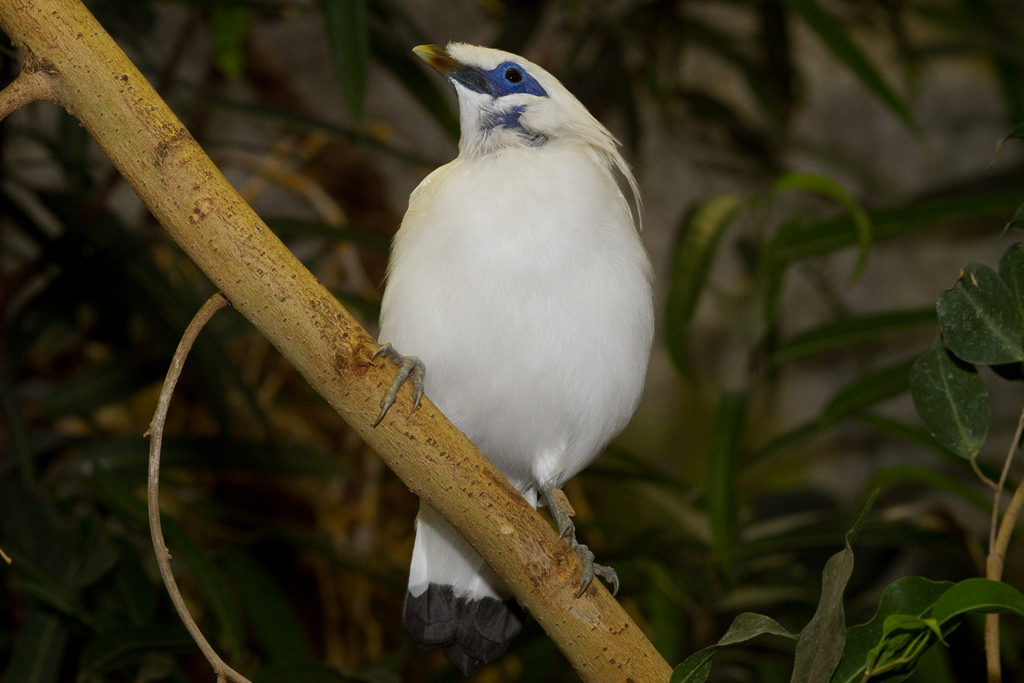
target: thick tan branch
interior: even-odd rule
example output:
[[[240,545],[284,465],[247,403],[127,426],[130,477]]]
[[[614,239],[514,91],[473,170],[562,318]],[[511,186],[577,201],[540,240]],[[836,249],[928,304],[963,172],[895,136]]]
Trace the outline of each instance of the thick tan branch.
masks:
[[[239,196],[140,73],[78,0],[5,0],[0,3],[0,24],[25,56],[48,67],[55,98],[86,127],[160,223],[240,313],[249,319],[414,492],[449,519],[503,578],[520,601],[541,624],[586,681],[667,681],[671,670],[619,604],[596,581],[580,599],[572,596],[580,562],[549,526],[428,400],[412,415],[406,390],[379,428],[371,428],[380,397],[393,377],[394,368],[369,361],[376,343],[298,261]]]

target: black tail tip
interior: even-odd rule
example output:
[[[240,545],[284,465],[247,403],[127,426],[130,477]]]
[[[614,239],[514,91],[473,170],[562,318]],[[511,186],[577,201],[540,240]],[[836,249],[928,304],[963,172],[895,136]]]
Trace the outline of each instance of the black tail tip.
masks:
[[[493,597],[475,598],[456,597],[452,585],[430,584],[425,592],[417,596],[407,593],[404,604],[403,621],[408,634],[421,649],[443,648],[448,659],[460,669],[464,675],[469,675],[481,665],[500,657],[506,651],[509,644],[522,627],[527,613],[513,600],[504,601]]]

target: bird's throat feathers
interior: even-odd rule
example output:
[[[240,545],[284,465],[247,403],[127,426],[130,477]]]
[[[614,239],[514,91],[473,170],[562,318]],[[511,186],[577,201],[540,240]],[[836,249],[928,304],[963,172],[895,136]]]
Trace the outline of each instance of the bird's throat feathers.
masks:
[[[458,95],[461,133],[459,148],[460,157],[467,159],[479,158],[508,147],[539,148],[557,140],[576,143],[586,147],[613,173],[619,172],[633,196],[639,226],[640,202],[637,184],[630,168],[619,151],[617,140],[556,78],[541,67],[517,55],[493,49],[458,43],[449,43],[445,53],[461,67],[447,74]],[[512,84],[505,82],[510,74],[519,80]],[[476,75],[471,79],[467,77],[468,71]]]

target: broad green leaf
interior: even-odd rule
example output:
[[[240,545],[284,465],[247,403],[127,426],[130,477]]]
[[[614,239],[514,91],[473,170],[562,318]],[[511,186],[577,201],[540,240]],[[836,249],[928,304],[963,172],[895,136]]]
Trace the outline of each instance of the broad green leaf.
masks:
[[[680,230],[680,241],[675,253],[666,307],[666,337],[669,350],[677,367],[684,372],[688,372],[689,366],[685,342],[686,332],[706,282],[707,277],[720,238],[731,223],[742,203],[742,199],[734,195],[718,195],[702,203],[685,218]]]
[[[936,582],[918,576],[909,576],[898,579],[889,585],[883,593],[875,614],[869,622],[848,628],[843,656],[833,677],[833,683],[855,683],[863,680],[864,672],[876,657],[877,647],[883,640],[885,620],[891,615],[897,614],[922,616],[929,612],[936,601],[950,586],[950,582]]]
[[[994,270],[983,264],[968,264],[953,287],[940,294],[936,307],[945,344],[960,358],[968,362],[991,365],[1024,361],[1024,320],[1007,285]]]
[[[949,588],[936,602],[930,616],[943,624],[956,617],[969,613],[1010,613],[1024,618],[1024,594],[1006,583],[982,578],[972,578],[961,581]]]
[[[843,595],[854,567],[854,555],[851,546],[867,516],[879,492],[875,491],[869,498],[854,525],[845,536],[845,548],[828,559],[822,574],[822,587],[818,607],[811,619],[801,632],[796,647],[793,672],[791,679],[793,683],[824,683],[830,680],[841,658],[845,643],[846,631]]]
[[[708,476],[707,495],[712,538],[712,549],[720,566],[728,574],[732,573],[733,549],[737,534],[737,525],[735,485],[737,467],[741,442],[745,429],[747,398],[745,394],[733,393],[723,396],[714,421],[708,454]]]
[[[817,194],[828,198],[844,207],[849,213],[855,229],[858,248],[858,258],[852,275],[854,279],[862,273],[867,261],[873,239],[871,221],[866,211],[842,186],[833,180],[822,175],[804,172],[792,172],[781,177],[775,184],[776,191],[797,190]]]
[[[718,642],[691,655],[676,667],[670,679],[670,683],[703,683],[710,674],[712,657],[719,648],[739,644],[763,635],[774,635],[793,640],[798,637],[780,625],[774,620],[764,615],[746,612],[740,614],[735,618],[727,631]]]
[[[859,344],[881,340],[894,335],[934,325],[937,319],[934,307],[901,311],[892,311],[840,318],[801,332],[778,344],[771,353],[770,360],[773,365],[778,365],[809,356],[850,347]]]
[[[909,108],[902,98],[897,95],[868,57],[850,38],[849,32],[837,18],[831,14],[816,0],[784,0],[784,4],[794,11],[821,40],[832,54],[847,66],[856,77],[884,104],[897,115],[908,128],[916,132],[918,127]]]
[[[370,66],[369,24],[367,0],[320,0],[332,66],[340,83],[351,113],[357,119],[361,118],[367,86]]]
[[[936,340],[929,351],[915,362],[911,374],[911,392],[916,410],[937,440],[959,456],[972,459],[980,450],[985,440],[991,419],[990,408],[986,386],[976,369],[951,356],[940,340]]]

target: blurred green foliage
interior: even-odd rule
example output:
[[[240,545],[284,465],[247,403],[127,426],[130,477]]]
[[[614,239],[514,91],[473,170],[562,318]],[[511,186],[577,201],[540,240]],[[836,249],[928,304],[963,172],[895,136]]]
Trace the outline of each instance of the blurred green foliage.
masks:
[[[991,476],[995,467],[976,428],[954,443],[907,411],[914,359],[950,360],[940,346],[926,351],[939,326],[934,308],[900,299],[901,273],[892,271],[871,308],[851,302],[880,252],[895,247],[910,253],[996,240],[1024,214],[1018,144],[1024,112],[1024,16],[1010,0],[729,0],[606,2],[464,2],[500,48],[547,57],[545,64],[602,119],[614,121],[632,153],[665,136],[694,140],[700,164],[729,179],[715,194],[687,196],[675,232],[662,327],[678,395],[648,395],[672,424],[645,416],[570,488],[584,537],[621,573],[623,600],[683,680],[772,681],[789,679],[795,665],[812,680],[863,680],[868,658],[888,680],[973,681],[983,676],[979,612],[994,606],[1019,616],[1002,620],[1006,679],[1024,677],[1024,632],[1017,589],[1024,587],[1022,544],[1011,543],[1002,585],[982,580],[990,497],[963,455]],[[212,680],[212,675],[177,619],[156,573],[144,512],[148,418],[177,338],[212,287],[139,208],[77,121],[37,103],[0,125],[0,548],[4,551],[0,661],[10,682]],[[164,452],[162,508],[177,575],[203,629],[231,665],[259,681],[458,681],[439,653],[417,654],[403,636],[399,616],[417,502],[237,314],[224,312],[202,333],[174,399]],[[389,237],[401,219],[385,188],[385,166],[419,173],[438,162],[429,146],[401,141],[370,106],[376,88],[387,81],[454,140],[458,133],[451,95],[408,51],[413,45],[461,36],[426,34],[410,4],[389,0],[294,2],[283,0],[90,0],[89,5],[219,162],[248,174],[242,186],[274,229],[345,304],[372,325]],[[915,113],[914,95],[927,70],[967,63],[999,93],[1008,135],[998,166],[955,181],[923,179],[913,193],[891,186],[888,167],[857,167],[828,147],[812,149],[836,175],[793,166],[793,152],[809,147],[793,130],[807,100],[812,59],[824,59],[925,147],[935,143]],[[303,98],[298,77],[278,67],[274,30],[310,20],[346,111],[325,118]],[[573,674],[532,621],[505,658],[475,675],[481,681],[562,681]],[[802,392],[812,414],[793,419],[779,411],[790,392]],[[7,39],[0,53],[0,84],[18,73],[18,56]],[[685,76],[712,62],[731,88]],[[794,297],[794,280],[814,282],[815,302]],[[244,144],[216,120],[259,131]],[[722,368],[708,359],[714,344],[735,350]],[[880,193],[852,193],[841,179],[852,175]],[[726,259],[736,264],[728,287],[714,277]],[[954,395],[985,391],[977,372]],[[792,389],[810,373],[830,380]],[[727,321],[708,332],[708,309]]]

